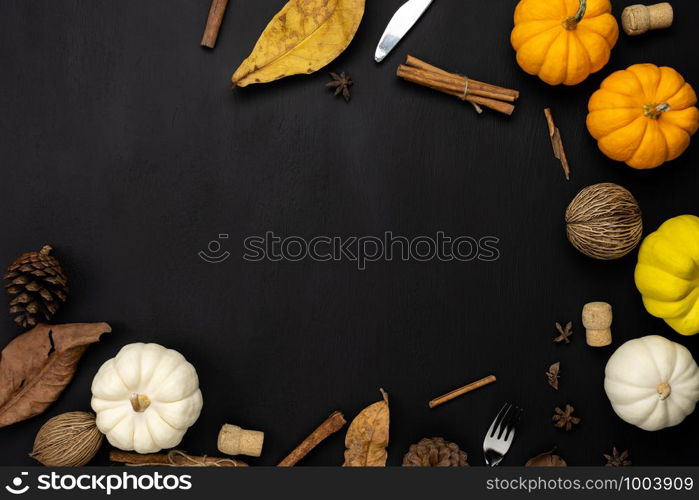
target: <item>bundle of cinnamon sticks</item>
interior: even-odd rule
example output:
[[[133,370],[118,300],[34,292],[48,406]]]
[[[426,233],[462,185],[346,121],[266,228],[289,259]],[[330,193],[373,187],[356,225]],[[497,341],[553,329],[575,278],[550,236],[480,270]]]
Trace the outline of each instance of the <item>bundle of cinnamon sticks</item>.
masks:
[[[404,79],[457,97],[472,104],[480,114],[483,106],[508,115],[511,115],[515,107],[512,103],[519,98],[519,91],[505,88],[477,81],[458,74],[451,73],[434,66],[412,56],[408,55],[405,64],[398,65],[397,76]]]

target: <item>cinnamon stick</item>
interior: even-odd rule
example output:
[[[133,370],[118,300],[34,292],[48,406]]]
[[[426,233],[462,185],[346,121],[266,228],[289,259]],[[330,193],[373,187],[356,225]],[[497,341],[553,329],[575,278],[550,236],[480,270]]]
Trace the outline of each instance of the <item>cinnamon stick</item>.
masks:
[[[444,70],[419,59],[411,55],[407,55],[406,61],[406,65],[436,73],[441,74],[447,76],[453,76],[452,74]]]
[[[559,129],[555,125],[550,108],[545,108],[544,113],[546,118],[549,131],[549,134],[552,145],[554,155],[561,163],[566,180],[570,180],[570,169],[563,144]]]
[[[517,99],[515,96],[504,91],[510,89],[501,89],[457,75],[450,76],[404,65],[400,65],[398,69],[398,75],[404,78],[410,76],[421,79],[442,83],[445,88],[451,88],[451,90],[458,91],[462,94],[469,95],[475,95],[513,102]]]
[[[284,459],[277,465],[280,467],[289,467],[293,466],[306,456],[308,453],[329,436],[340,430],[346,423],[342,413],[335,411],[305,439]]]
[[[482,112],[481,106],[489,108],[510,116],[514,110],[513,102],[519,98],[519,92],[515,90],[484,83],[458,74],[451,73],[409,55],[405,64],[398,65],[397,76],[411,82],[434,89],[459,98],[464,101],[471,103],[478,112]]]
[[[422,83],[426,86],[433,86],[438,89],[449,90],[455,92],[460,92],[461,95],[464,95],[464,85],[457,80],[426,71],[408,67],[400,64],[397,71],[397,75],[402,78],[418,83]]]
[[[434,89],[454,96],[460,99],[480,106],[484,106],[494,110],[508,115],[512,114],[515,108],[512,104],[495,99],[469,94],[464,95],[463,87],[449,84],[427,77],[422,77],[409,71],[404,71],[403,67],[399,67],[398,76],[408,81]]]
[[[452,94],[453,95],[461,99],[476,105],[476,109],[478,109],[478,105],[484,106],[509,116],[514,112],[515,106],[509,103],[494,99],[490,99],[482,97],[469,95],[464,98],[455,93]]]
[[[110,452],[109,457],[112,462],[124,463],[130,466],[180,466],[203,467],[247,467],[247,464],[237,459],[205,456],[195,456],[189,455],[179,450],[171,450],[166,454],[143,454],[114,450]]]
[[[472,391],[492,383],[496,381],[496,375],[489,375],[489,376],[461,387],[430,401],[428,404],[430,408],[434,408],[455,398]]]
[[[440,74],[444,76],[453,78],[458,77],[464,80],[468,79],[460,75],[455,75],[421,60],[408,54],[405,65],[407,66],[425,70],[429,72]],[[475,80],[469,78],[469,88],[487,90],[511,97],[513,101],[519,98],[520,93],[516,90],[497,86],[485,83]]]
[[[218,35],[226,9],[229,0],[212,0],[204,33],[202,38],[201,45],[208,47],[213,49],[216,43]]]

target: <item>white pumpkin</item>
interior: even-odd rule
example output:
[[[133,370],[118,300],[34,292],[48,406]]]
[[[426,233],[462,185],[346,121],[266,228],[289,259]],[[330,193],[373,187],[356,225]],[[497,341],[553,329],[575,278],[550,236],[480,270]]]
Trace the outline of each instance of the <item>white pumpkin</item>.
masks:
[[[93,380],[91,405],[96,414],[96,425],[112,445],[122,450],[134,450],[139,453],[152,453],[177,446],[187,430],[199,417],[203,402],[196,371],[192,365],[178,352],[153,343],[135,343],[124,346],[115,357],[105,362],[99,370]]]
[[[661,336],[651,335],[626,342],[613,353],[606,366],[604,387],[614,410],[621,419],[645,430],[653,431],[677,425],[693,412],[699,397],[699,368],[688,349]]]

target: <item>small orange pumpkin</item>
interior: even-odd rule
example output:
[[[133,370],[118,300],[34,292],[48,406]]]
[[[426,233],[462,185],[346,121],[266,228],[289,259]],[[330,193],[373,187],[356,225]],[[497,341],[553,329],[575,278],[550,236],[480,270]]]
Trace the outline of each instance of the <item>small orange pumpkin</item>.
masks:
[[[617,21],[611,13],[611,0],[521,0],[516,7],[514,15],[514,28],[511,34],[511,43],[516,52],[517,62],[525,72],[537,76],[550,85],[574,85],[583,81],[592,73],[599,71],[609,61],[611,50],[617,42],[619,31]]]
[[[613,73],[602,82],[601,87],[591,96],[588,106],[587,127],[591,135],[597,140],[600,150],[611,159],[624,162],[635,169],[650,169],[676,158],[686,150],[690,142],[690,137],[699,128],[699,110],[696,106],[697,96],[693,89],[676,70],[668,67],[658,67],[652,64],[637,64]]]

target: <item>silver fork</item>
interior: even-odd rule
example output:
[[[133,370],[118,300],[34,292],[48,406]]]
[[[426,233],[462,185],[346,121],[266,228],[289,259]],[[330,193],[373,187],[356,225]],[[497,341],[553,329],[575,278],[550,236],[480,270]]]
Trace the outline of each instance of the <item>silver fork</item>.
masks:
[[[483,443],[484,455],[487,464],[493,467],[498,465],[502,460],[510,448],[514,438],[515,430],[520,418],[522,412],[521,408],[505,403],[495,418],[487,433]]]

